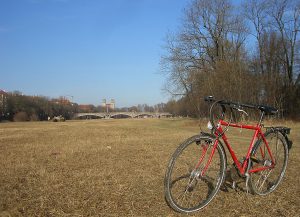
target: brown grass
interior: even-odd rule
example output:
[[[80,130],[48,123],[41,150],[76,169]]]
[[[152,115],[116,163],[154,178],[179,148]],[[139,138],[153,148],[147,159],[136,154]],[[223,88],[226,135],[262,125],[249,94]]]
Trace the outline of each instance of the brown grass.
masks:
[[[78,121],[55,123],[49,122],[11,123],[0,124],[0,216],[181,216],[168,207],[164,199],[163,186],[164,174],[168,160],[180,142],[199,132],[198,122],[189,120],[154,119],[136,120],[112,120]],[[300,139],[300,124],[289,122],[282,124],[292,127],[291,137],[294,143],[290,156],[287,171],[283,181],[275,192],[265,197],[251,195],[239,190],[220,191],[215,199],[203,210],[194,214],[194,216],[295,216],[299,215],[300,203],[299,171],[300,167],[299,143]],[[240,155],[247,144],[244,136],[250,136],[236,130],[237,137],[231,140]]]

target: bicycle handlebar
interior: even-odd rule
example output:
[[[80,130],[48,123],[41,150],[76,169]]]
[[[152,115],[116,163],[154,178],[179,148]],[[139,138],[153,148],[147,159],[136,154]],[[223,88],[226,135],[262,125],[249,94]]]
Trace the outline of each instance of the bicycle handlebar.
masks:
[[[256,109],[258,109],[258,105],[248,104],[234,102],[226,100],[217,100],[213,98],[215,97],[211,96],[208,96],[203,99],[207,102],[217,102],[218,104],[231,106],[232,108],[232,106],[241,107]]]
[[[241,107],[253,109],[258,109],[262,112],[263,112],[268,115],[273,115],[277,113],[278,111],[279,110],[275,108],[270,106],[262,105],[247,104],[234,102],[225,100],[217,100],[212,96],[208,96],[203,99],[207,102],[216,102],[221,105],[226,105],[232,108],[236,108],[237,109]]]

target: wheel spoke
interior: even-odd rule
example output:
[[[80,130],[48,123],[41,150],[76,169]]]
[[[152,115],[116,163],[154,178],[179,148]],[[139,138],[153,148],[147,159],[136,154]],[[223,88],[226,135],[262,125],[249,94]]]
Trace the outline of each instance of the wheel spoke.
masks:
[[[260,191],[261,191],[264,185],[267,180],[268,177],[272,171],[272,170],[267,171],[267,170],[263,171],[262,172],[262,176],[261,174],[259,181],[258,179],[259,183],[257,184],[258,188]],[[260,186],[258,186],[258,184],[261,182]]]

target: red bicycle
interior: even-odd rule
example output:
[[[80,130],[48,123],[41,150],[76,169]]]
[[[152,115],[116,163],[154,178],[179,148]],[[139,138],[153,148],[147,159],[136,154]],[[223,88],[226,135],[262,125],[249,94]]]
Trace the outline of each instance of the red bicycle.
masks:
[[[212,103],[210,110],[210,120],[207,127],[213,132],[209,133],[201,133],[188,139],[178,147],[170,159],[165,176],[164,186],[165,188],[165,197],[168,204],[176,211],[184,213],[188,213],[197,211],[208,205],[215,196],[223,183],[225,179],[227,166],[227,159],[224,148],[227,147],[234,163],[234,167],[239,176],[245,179],[247,193],[249,189],[254,194],[265,195],[275,190],[281,181],[285,173],[287,165],[289,150],[293,144],[288,137],[291,128],[281,127],[269,127],[263,132],[263,119],[265,115],[272,115],[276,114],[278,110],[270,106],[258,105],[244,104],[223,100],[216,100],[212,97],[206,97],[205,101]],[[251,130],[255,132],[254,133],[247,152],[242,161],[239,161],[234,151],[227,138],[226,133],[229,127]],[[235,115],[236,111],[247,115],[245,108],[256,109],[260,110],[260,121],[255,125],[247,125],[235,123]],[[225,121],[225,115],[229,110],[230,116],[229,121]],[[220,109],[220,113],[215,113],[216,108]]]

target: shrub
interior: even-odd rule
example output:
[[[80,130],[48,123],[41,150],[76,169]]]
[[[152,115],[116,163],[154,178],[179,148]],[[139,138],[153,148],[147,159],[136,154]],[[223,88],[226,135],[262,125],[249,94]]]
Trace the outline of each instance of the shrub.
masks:
[[[37,114],[36,115],[35,113],[30,116],[30,121],[39,121],[40,120]]]
[[[13,118],[14,121],[17,122],[28,121],[29,120],[28,116],[26,112],[19,112],[15,114]]]

